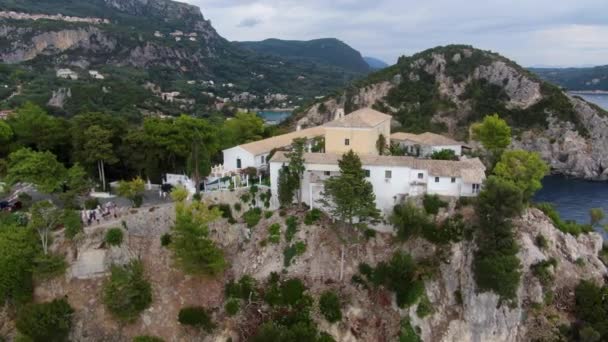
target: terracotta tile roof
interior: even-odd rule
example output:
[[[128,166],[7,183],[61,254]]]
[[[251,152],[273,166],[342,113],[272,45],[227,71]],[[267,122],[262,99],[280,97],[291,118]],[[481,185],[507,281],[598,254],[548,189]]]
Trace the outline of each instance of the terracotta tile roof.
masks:
[[[297,138],[302,138],[311,139],[318,136],[325,136],[325,129],[321,126],[314,127],[305,129],[257,141],[238,146],[257,156],[261,154],[267,153],[276,148],[286,147],[292,144],[293,140]]]
[[[407,167],[417,170],[427,170],[431,176],[463,178],[466,183],[476,183],[481,184],[485,178],[485,167],[478,158],[471,159],[460,161],[451,161],[422,159],[406,156],[389,156],[367,155],[360,155],[361,162],[365,166],[378,166]],[[342,154],[322,153],[306,153],[304,156],[307,164],[322,164],[335,165],[342,158]],[[284,152],[277,152],[270,161],[272,163],[285,163],[289,161]]]
[[[467,145],[463,143],[449,138],[438,134],[428,132],[420,134],[405,133],[399,132],[401,133],[395,133],[391,135],[391,140],[395,140],[402,141],[408,140],[418,144],[425,145],[430,145],[434,146],[441,145]]]
[[[329,122],[324,125],[326,127],[359,128],[371,128],[375,127],[384,122],[392,119],[392,116],[385,114],[370,108],[363,108],[345,116],[339,119]]]

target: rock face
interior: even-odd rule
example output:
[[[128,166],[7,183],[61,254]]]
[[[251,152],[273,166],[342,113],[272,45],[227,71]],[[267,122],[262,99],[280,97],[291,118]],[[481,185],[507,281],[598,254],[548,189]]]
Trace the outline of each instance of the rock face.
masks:
[[[441,274],[438,279],[427,284],[427,293],[435,309],[435,314],[423,320],[419,319],[415,313],[415,308],[409,309],[413,324],[421,328],[421,338],[425,341],[470,341],[474,342],[491,341],[528,341],[530,334],[551,333],[560,323],[567,323],[567,315],[573,304],[573,288],[583,279],[601,281],[607,273],[606,268],[597,256],[602,247],[602,237],[596,233],[575,237],[557,230],[541,211],[532,208],[516,222],[518,241],[520,248],[519,258],[522,264],[522,283],[518,291],[518,302],[512,307],[505,304],[499,306],[499,297],[491,293],[477,293],[473,273],[471,268],[474,252],[474,244],[465,242],[452,246],[450,263],[441,265]],[[547,290],[555,294],[554,305],[558,308],[558,322],[544,328],[544,332],[534,331],[539,327],[529,328],[536,321],[531,306],[535,303],[542,303]],[[531,265],[552,258],[556,258],[555,281],[545,290],[530,270]],[[543,235],[548,242],[548,247],[542,250],[534,244],[538,235]],[[456,293],[461,293],[462,305],[457,304]]]
[[[553,173],[593,180],[608,180],[608,130],[608,113],[576,97],[572,97],[540,80],[535,76],[504,57],[465,46],[447,46],[425,51],[411,57],[402,57],[397,65],[386,69],[362,82],[354,89],[348,89],[339,96],[326,99],[312,106],[301,114],[298,122],[301,126],[321,124],[332,119],[337,107],[346,108],[347,112],[366,106],[374,106],[380,110],[394,115],[395,119],[405,124],[404,131],[413,121],[417,123],[426,120],[441,127],[448,134],[460,139],[467,139],[470,123],[496,111],[507,120],[517,132],[513,146],[539,152],[552,167]]]

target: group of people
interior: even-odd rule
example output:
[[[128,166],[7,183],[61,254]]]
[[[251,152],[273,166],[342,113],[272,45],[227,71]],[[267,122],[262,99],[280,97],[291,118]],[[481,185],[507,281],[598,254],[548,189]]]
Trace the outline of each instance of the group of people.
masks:
[[[117,219],[118,217],[117,205],[113,202],[108,202],[102,206],[98,204],[97,208],[88,210],[86,209],[81,211],[81,218],[82,222],[89,226],[95,222],[100,225],[101,220],[107,220],[112,218]]]

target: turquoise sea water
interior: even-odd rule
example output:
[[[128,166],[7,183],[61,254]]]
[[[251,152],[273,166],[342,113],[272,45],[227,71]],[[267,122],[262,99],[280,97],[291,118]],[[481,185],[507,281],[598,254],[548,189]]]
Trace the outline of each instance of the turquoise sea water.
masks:
[[[292,113],[288,111],[261,111],[257,113],[261,117],[268,123],[272,123],[276,124],[281,122],[287,119]]]

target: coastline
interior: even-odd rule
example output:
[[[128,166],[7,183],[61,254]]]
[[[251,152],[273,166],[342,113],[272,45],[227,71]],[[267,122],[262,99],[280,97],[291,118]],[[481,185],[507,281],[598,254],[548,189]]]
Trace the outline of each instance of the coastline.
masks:
[[[608,95],[608,91],[600,90],[568,90],[567,92],[572,94],[591,95]]]

